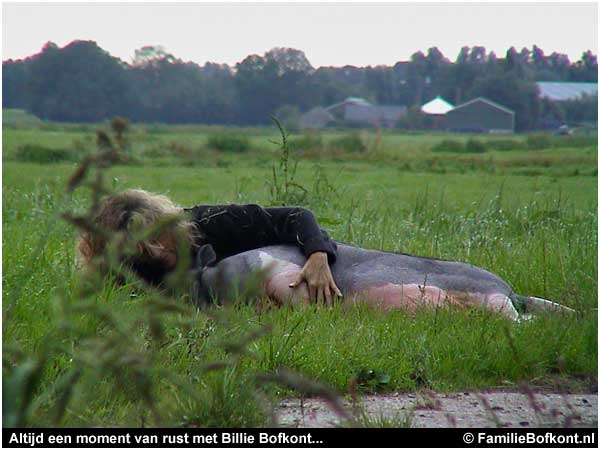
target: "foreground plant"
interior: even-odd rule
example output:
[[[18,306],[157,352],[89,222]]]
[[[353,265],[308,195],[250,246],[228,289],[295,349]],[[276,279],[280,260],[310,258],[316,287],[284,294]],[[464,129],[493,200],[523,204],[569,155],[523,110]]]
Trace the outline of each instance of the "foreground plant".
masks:
[[[239,369],[254,357],[247,347],[270,331],[264,324],[220,342],[217,358],[207,359],[203,347],[216,328],[227,327],[229,310],[216,308],[201,314],[189,301],[189,259],[182,258],[166,283],[167,290],[159,290],[141,282],[123,262],[123,257],[135,251],[136,242],[158,235],[173,224],[178,218],[163,221],[150,228],[127,235],[99,228],[94,219],[101,197],[112,192],[105,181],[105,171],[122,158],[120,146],[114,146],[108,135],[98,131],[98,152],[86,157],[69,179],[66,190],[69,194],[79,189],[89,190],[89,208],[81,214],[69,211],[61,213],[64,219],[82,232],[100,236],[107,242],[106,251],[83,272],[74,274],[68,286],[57,294],[55,300],[55,326],[43,340],[44,344],[33,354],[24,354],[16,344],[4,348],[4,427],[29,426],[94,425],[133,426],[224,426],[234,427],[263,425],[268,421],[270,404],[264,388],[278,383],[303,390],[310,382],[291,372],[280,372],[280,366],[263,373]],[[335,403],[335,394],[325,386],[320,386],[318,392]],[[118,404],[127,404],[127,416],[113,409]],[[185,360],[165,364],[164,358],[182,357],[181,347]]]

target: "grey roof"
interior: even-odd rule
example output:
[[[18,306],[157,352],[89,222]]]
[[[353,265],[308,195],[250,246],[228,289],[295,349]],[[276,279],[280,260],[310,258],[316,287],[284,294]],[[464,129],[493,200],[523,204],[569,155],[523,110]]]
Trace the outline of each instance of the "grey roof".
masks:
[[[303,128],[324,126],[328,123],[337,119],[356,123],[369,124],[377,126],[381,125],[391,127],[406,113],[406,106],[388,105],[374,105],[364,99],[356,97],[348,97],[344,101],[337,103],[325,108],[317,107],[300,117],[300,126]]]
[[[341,102],[339,102],[329,106],[329,107],[325,108],[327,111],[335,109],[341,106],[355,105],[358,106],[367,107],[371,106],[371,103],[364,99],[359,97],[349,97],[347,98]]]
[[[515,115],[514,111],[504,106],[483,97],[479,97],[474,99],[473,99],[455,107],[455,108],[450,111],[448,111],[449,113],[457,110],[476,102],[483,102],[488,104],[494,107],[507,113]]]
[[[406,113],[406,106],[382,105],[363,105],[351,104],[346,106],[345,110],[344,119],[352,122],[378,124],[380,122],[382,122],[391,127],[400,117]]]
[[[325,126],[336,119],[327,111],[321,107],[316,107],[301,116],[299,122],[299,126],[302,128],[321,128]]]
[[[347,103],[350,103],[358,105],[367,106],[371,105],[371,103],[364,99],[359,97],[349,97],[345,99],[346,104]]]
[[[598,91],[598,83],[570,82],[536,82],[540,92],[540,97],[555,101],[561,101],[575,99],[585,94],[592,95],[597,95]]]

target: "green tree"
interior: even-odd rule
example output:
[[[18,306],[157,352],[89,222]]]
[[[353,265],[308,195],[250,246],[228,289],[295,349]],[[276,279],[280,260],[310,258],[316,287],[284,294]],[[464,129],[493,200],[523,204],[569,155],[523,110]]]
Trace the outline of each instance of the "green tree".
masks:
[[[598,94],[594,95],[584,95],[579,98],[562,102],[560,105],[564,112],[564,120],[570,125],[575,125],[585,123],[597,124],[598,120]]]
[[[24,109],[28,108],[30,99],[27,94],[27,82],[28,78],[27,69],[25,62],[8,60],[2,63],[2,84],[3,108],[17,108]]]
[[[300,112],[297,106],[293,105],[284,105],[275,111],[274,115],[279,121],[286,131],[291,132],[299,132],[299,126]]]
[[[31,96],[30,108],[33,113],[42,118],[61,121],[79,121],[88,122],[97,121],[117,115],[127,116],[133,100],[131,96],[131,81],[124,62],[111,56],[92,41],[74,41],[61,49],[51,43],[46,44],[41,53],[29,62],[28,88]]]
[[[570,80],[578,82],[598,82],[598,70],[597,57],[589,50],[582,54],[581,58],[574,64],[570,68]]]
[[[159,46],[146,46],[136,50],[131,65],[113,57],[90,41],[75,41],[61,49],[49,41],[40,53],[20,61],[3,61],[3,106],[25,108],[41,118],[66,121],[95,121],[121,115],[135,121],[152,121],[176,123],[267,124],[273,112],[304,112],[314,107],[331,105],[351,96],[362,97],[375,103],[418,106],[439,94],[456,105],[480,94],[517,111],[517,128],[522,131],[536,126],[548,119],[583,120],[591,115],[591,101],[569,104],[568,108],[539,101],[534,81],[544,80],[597,82],[597,57],[590,51],[585,51],[577,62],[571,63],[566,55],[554,52],[548,56],[537,46],[517,50],[512,46],[501,59],[481,46],[462,47],[454,62],[450,62],[436,47],[414,53],[408,61],[400,61],[392,66],[358,67],[350,66],[313,68],[303,51],[289,48],[274,48],[262,55],[251,55],[236,65],[235,70],[223,64],[207,63],[203,66],[177,58]],[[577,104],[586,113],[577,114]],[[411,126],[420,120],[415,116]]]
[[[540,111],[540,102],[538,89],[534,82],[520,78],[514,73],[507,74],[494,74],[478,79],[468,93],[469,98],[484,97],[503,105],[515,111],[515,120],[517,132],[535,128],[538,123]]]
[[[271,114],[284,104],[294,104],[301,108],[310,106],[306,100],[310,84],[309,79],[315,71],[303,52],[295,49],[285,48],[275,48],[267,52],[263,56],[251,55],[236,65],[236,74],[235,81],[240,103],[240,119],[247,123],[269,123]]]

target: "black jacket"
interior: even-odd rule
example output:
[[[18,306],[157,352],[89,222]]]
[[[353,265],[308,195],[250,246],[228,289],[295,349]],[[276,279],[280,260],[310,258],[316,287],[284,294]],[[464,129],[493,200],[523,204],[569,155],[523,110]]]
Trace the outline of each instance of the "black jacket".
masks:
[[[198,246],[205,244],[211,244],[217,256],[217,260],[249,250],[269,245],[284,244],[297,245],[306,256],[318,251],[327,252],[329,264],[334,264],[337,253],[337,247],[325,231],[320,228],[313,213],[306,209],[298,207],[282,207],[264,208],[256,204],[242,205],[234,205],[199,205],[186,210],[190,212],[199,232]]]

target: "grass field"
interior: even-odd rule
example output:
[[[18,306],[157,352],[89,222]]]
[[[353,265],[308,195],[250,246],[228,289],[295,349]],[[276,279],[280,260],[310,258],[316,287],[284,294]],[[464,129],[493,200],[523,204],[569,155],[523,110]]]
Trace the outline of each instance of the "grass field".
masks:
[[[331,393],[435,390],[444,391],[491,388],[517,388],[520,384],[557,390],[594,390],[597,373],[597,254],[597,148],[593,139],[546,137],[547,148],[526,149],[527,136],[502,137],[504,150],[492,150],[494,137],[359,132],[366,151],[350,152],[333,144],[348,131],[326,133],[322,149],[299,148],[295,181],[307,190],[302,200],[335,239],[365,247],[471,262],[500,275],[520,293],[549,298],[579,310],[574,317],[545,315],[518,325],[479,311],[437,310],[409,316],[402,312],[386,314],[359,307],[258,310],[242,302],[198,312],[183,297],[167,300],[134,285],[118,286],[106,280],[97,293],[81,298],[72,269],[75,230],[58,216],[68,210],[81,211],[90,200],[85,188],[67,196],[64,186],[80,159],[95,148],[94,126],[26,123],[7,123],[3,130],[3,344],[4,416],[6,425],[258,426],[270,423],[269,406],[284,396]],[[112,190],[136,187],[167,193],[179,204],[247,202],[274,204],[272,165],[279,171],[280,148],[268,141],[279,137],[275,129],[224,130],[213,126],[135,126],[128,135],[129,163],[110,168],[106,176]],[[250,141],[246,152],[232,153],[209,147],[210,136],[223,132],[244,136]],[[463,142],[475,138],[490,148],[481,154],[434,151],[436,145],[448,139]]]

